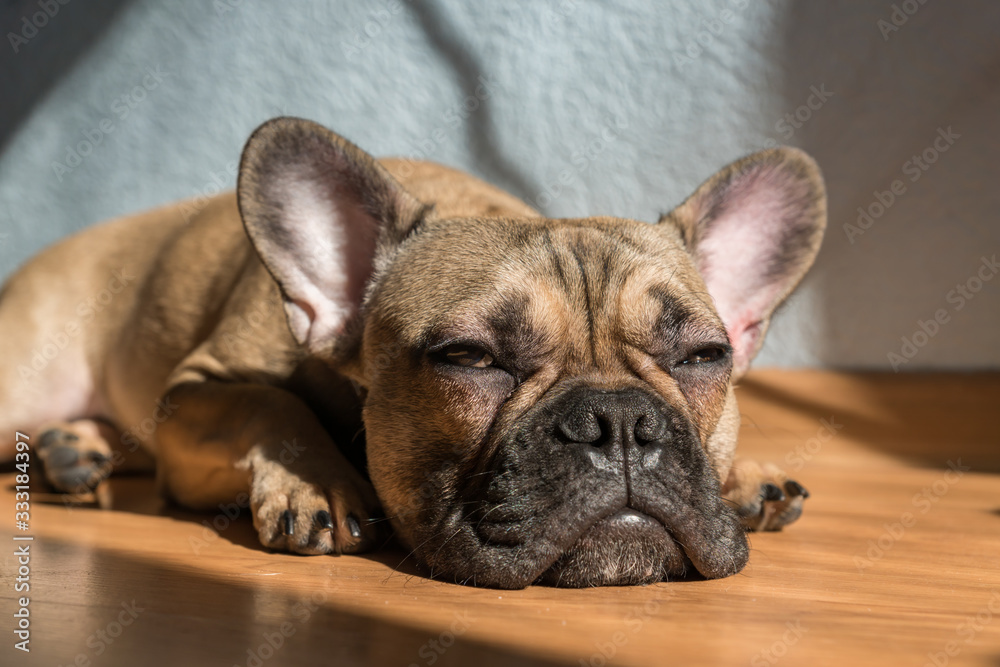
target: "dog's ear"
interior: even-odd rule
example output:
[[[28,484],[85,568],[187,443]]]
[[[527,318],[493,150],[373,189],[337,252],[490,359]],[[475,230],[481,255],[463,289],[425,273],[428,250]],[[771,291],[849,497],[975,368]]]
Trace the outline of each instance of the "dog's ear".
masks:
[[[342,137],[313,122],[294,118],[277,118],[263,124],[250,136],[242,156],[237,187],[240,212],[249,238],[283,293],[289,328],[298,342],[313,351],[327,351],[359,309],[369,280],[394,247],[413,229],[425,209],[373,158]]]
[[[819,248],[826,222],[826,199],[822,176],[816,163],[804,152],[791,148],[775,148],[753,154],[726,167],[699,187],[684,203],[660,220],[676,226],[704,281],[726,328],[734,351],[733,377],[737,378],[745,372],[761,345],[772,313],[796,286],[813,262]]]

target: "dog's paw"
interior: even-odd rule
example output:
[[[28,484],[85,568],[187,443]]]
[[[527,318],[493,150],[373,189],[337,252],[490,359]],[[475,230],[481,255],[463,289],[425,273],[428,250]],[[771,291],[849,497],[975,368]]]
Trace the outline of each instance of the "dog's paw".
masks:
[[[804,500],[809,497],[809,492],[797,481],[789,479],[783,471],[772,464],[760,464],[751,460],[737,459],[733,464],[722,490],[723,497],[736,511],[745,528],[754,531],[775,531],[797,520],[802,514]]]
[[[250,502],[254,525],[262,544],[269,548],[303,554],[356,553],[372,549],[379,535],[379,528],[371,519],[379,514],[377,497],[371,485],[357,474],[345,460],[317,464],[310,469],[305,466],[288,466],[266,456],[256,456],[251,463]]]
[[[51,427],[41,432],[34,450],[41,463],[46,481],[57,491],[73,494],[90,494],[111,474],[113,469],[111,448],[94,427],[84,423],[68,423]]]

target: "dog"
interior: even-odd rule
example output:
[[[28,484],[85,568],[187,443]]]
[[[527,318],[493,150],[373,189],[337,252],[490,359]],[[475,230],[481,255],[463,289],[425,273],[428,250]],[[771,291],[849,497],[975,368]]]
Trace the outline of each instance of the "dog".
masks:
[[[301,554],[356,553],[376,548],[391,535],[434,577],[495,588],[645,584],[684,577],[720,578],[739,572],[748,560],[747,530],[776,530],[799,518],[808,491],[776,467],[735,458],[739,413],[733,389],[761,345],[773,312],[799,283],[818,251],[825,226],[825,191],[818,165],[799,149],[772,147],[723,168],[656,224],[611,217],[551,220],[511,195],[462,172],[427,162],[373,158],[339,135],[308,120],[284,117],[268,121],[252,134],[242,155],[237,190],[204,202],[173,205],[89,228],[44,250],[11,277],[0,294],[0,337],[5,346],[0,374],[0,434],[27,433],[49,483],[62,493],[105,489],[105,477],[149,454],[161,493],[186,508],[210,509],[245,494],[262,545]]]

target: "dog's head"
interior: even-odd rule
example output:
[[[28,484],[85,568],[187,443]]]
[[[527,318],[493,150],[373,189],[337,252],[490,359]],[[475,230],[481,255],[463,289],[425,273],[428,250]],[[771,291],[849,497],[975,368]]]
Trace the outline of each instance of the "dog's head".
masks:
[[[746,370],[763,339],[771,314],[801,279],[815,256],[826,221],[822,180],[812,159],[796,149],[762,151],[726,167],[656,225],[621,218],[445,217],[412,196],[378,162],[339,136],[306,120],[277,119],[262,126],[249,141],[240,174],[239,202],[249,236],[283,292],[290,331],[301,344],[362,386],[370,477],[399,537],[435,574],[483,585],[518,588],[539,581],[574,586],[654,582],[695,570],[705,577],[727,576],[741,570],[749,554],[742,526],[718,494],[731,462],[739,420],[732,385]]]

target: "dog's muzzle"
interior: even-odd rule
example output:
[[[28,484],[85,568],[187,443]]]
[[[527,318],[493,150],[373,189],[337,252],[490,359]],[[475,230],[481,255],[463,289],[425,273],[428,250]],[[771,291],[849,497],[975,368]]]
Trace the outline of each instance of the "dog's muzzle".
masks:
[[[748,557],[747,540],[735,514],[721,500],[718,481],[692,425],[659,397],[637,388],[610,390],[578,385],[535,407],[498,447],[484,474],[473,475],[445,526],[453,537],[425,556],[431,565],[482,585],[521,587],[537,581],[565,586],[647,583],[684,576],[694,569],[707,578],[725,577],[742,569]]]

